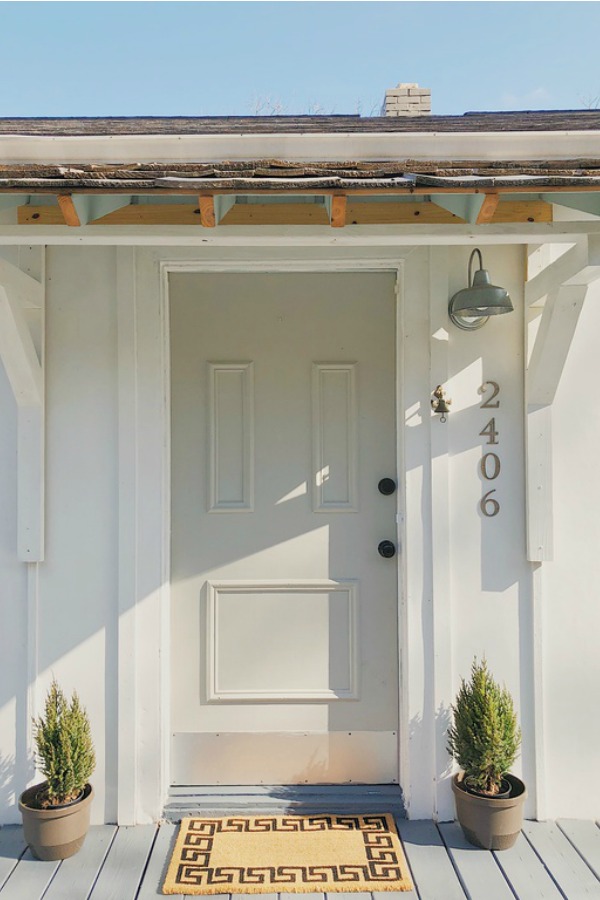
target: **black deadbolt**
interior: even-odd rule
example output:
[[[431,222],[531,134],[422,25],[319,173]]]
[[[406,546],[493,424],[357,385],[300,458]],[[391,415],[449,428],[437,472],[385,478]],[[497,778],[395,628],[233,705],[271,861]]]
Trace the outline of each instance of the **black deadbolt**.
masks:
[[[386,495],[391,495],[395,492],[396,488],[396,482],[391,478],[382,478],[378,484],[378,488],[381,494]]]
[[[392,541],[384,540],[379,543],[378,547],[378,551],[381,556],[385,558],[390,558],[394,557],[396,553],[396,549],[395,545]]]

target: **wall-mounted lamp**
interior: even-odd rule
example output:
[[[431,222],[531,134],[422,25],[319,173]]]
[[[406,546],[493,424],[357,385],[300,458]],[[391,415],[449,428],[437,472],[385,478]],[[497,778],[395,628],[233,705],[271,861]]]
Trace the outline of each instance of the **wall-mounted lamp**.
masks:
[[[488,320],[490,316],[512,312],[514,308],[508,293],[504,288],[492,285],[488,271],[483,268],[481,251],[476,248],[471,253],[468,266],[468,287],[459,291],[451,298],[448,310],[451,321],[460,329],[469,331],[481,328]],[[472,265],[475,254],[479,256],[479,268],[472,278]]]
[[[447,397],[442,385],[438,385],[433,393],[433,397],[431,400],[431,406],[434,412],[440,415],[440,422],[444,424],[447,420],[447,415],[450,411],[451,399]]]

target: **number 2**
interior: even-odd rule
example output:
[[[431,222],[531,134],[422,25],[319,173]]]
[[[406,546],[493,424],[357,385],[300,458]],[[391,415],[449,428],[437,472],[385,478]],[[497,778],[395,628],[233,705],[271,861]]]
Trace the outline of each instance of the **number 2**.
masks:
[[[485,409],[494,409],[500,407],[500,400],[493,402],[501,390],[499,386],[495,381],[487,381],[482,384],[478,390],[479,394],[484,394],[490,386],[493,390],[492,395],[481,403],[480,408]]]

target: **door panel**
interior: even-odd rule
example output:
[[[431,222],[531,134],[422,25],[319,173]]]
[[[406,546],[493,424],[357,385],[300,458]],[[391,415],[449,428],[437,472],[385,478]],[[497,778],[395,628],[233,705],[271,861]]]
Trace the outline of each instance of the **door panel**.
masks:
[[[396,540],[396,497],[380,495],[376,485],[383,476],[395,477],[395,300],[392,274],[172,275],[170,284],[172,461],[172,679],[173,783],[227,783],[333,781],[392,781],[397,779],[396,733],[398,717],[397,560],[382,559],[376,549],[382,539]],[[214,741],[229,751],[215,757]]]

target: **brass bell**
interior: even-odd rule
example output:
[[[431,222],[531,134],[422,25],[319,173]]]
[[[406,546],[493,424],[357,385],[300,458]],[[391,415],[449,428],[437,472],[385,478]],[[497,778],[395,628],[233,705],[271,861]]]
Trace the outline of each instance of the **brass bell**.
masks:
[[[433,393],[433,397],[431,400],[431,406],[434,412],[440,415],[440,422],[444,424],[447,420],[447,415],[450,411],[450,406],[452,401],[446,394],[442,386],[439,384]]]

